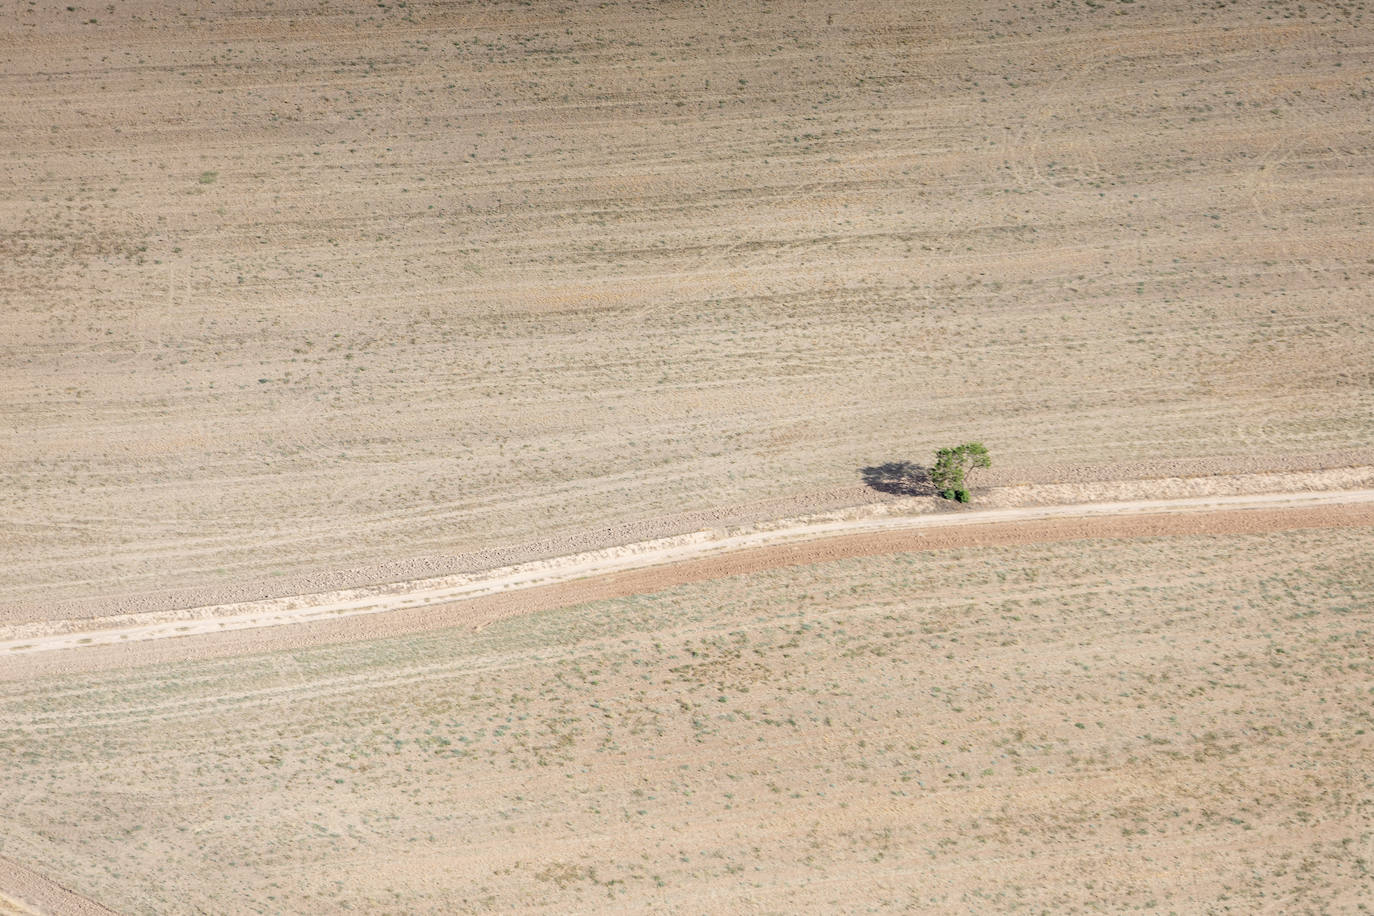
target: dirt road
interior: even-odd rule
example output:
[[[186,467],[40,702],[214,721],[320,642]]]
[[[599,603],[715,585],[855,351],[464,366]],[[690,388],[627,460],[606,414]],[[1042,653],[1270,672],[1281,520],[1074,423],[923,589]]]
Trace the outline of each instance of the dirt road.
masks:
[[[0,916],[36,916],[40,914],[59,914],[63,916],[115,916],[113,911],[54,882],[41,874],[0,856]]]
[[[407,615],[432,627],[482,624],[515,613],[586,600],[588,583],[627,584],[626,574],[637,573],[631,591],[652,591],[685,581],[728,576],[751,570],[857,555],[920,549],[1097,537],[1132,537],[1191,532],[1231,533],[1374,523],[1374,489],[1339,491],[1212,496],[976,510],[913,516],[786,520],[745,530],[699,532],[481,572],[289,597],[138,614],[22,623],[0,628],[0,673],[26,657],[60,652],[65,670],[102,647],[113,647],[127,660],[135,644],[185,637],[225,636],[239,631],[275,629],[277,637],[240,643],[244,652],[349,637],[338,625],[349,618]],[[200,640],[178,643],[173,656],[198,654]],[[521,593],[539,592],[537,600],[521,601]]]

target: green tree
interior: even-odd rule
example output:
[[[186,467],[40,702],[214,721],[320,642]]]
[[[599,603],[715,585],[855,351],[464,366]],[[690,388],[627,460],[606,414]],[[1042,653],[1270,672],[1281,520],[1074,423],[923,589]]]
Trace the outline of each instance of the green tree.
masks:
[[[987,449],[981,442],[971,442],[952,448],[944,448],[937,451],[935,464],[930,473],[932,482],[943,498],[965,503],[970,501],[970,495],[965,486],[965,474],[976,468],[988,468],[991,464]]]

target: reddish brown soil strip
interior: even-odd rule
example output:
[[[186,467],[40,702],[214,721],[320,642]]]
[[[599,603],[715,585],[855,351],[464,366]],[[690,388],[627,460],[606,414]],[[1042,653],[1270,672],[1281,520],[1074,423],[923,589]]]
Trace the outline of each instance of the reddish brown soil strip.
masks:
[[[448,605],[271,628],[0,659],[0,679],[12,679],[303,648],[316,645],[393,637],[449,627],[480,627],[498,619],[594,601],[654,592],[693,582],[753,573],[776,568],[892,553],[1089,539],[1251,534],[1305,528],[1374,526],[1374,504],[1335,506],[1214,511],[975,524],[964,527],[908,530],[837,536],[809,542],[745,549],[737,552],[473,599]]]

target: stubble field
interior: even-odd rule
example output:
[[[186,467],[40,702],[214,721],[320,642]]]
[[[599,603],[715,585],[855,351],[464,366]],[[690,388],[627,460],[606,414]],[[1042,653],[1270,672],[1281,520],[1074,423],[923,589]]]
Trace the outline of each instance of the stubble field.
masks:
[[[0,310],[0,496],[0,601],[34,601],[249,579],[475,549],[703,507],[857,487],[859,468],[980,436],[1009,473],[1072,464],[1259,456],[1278,467],[1295,457],[1368,449],[1374,413],[1371,230],[1371,25],[1363,3],[1239,3],[849,4],[202,3],[193,7],[142,1],[103,5],[13,4],[0,22]]]

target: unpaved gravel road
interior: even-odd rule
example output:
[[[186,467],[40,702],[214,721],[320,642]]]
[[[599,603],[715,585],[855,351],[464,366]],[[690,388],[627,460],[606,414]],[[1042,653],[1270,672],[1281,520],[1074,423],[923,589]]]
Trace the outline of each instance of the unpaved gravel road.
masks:
[[[1173,532],[1177,525],[1160,525],[1160,517],[1207,516],[1214,524],[1201,530],[1224,532],[1374,522],[1374,489],[1212,496],[976,510],[925,515],[785,520],[744,530],[705,531],[489,570],[482,573],[410,580],[393,584],[176,610],[79,619],[27,622],[0,628],[0,670],[24,656],[114,646],[126,649],[133,643],[338,621],[352,617],[455,606],[432,625],[481,625],[495,617],[473,606],[474,600],[631,572],[715,560],[740,553],[765,551],[764,566],[820,561],[828,555],[813,549],[799,555],[793,548],[870,536],[862,552],[913,549],[912,538],[957,531],[965,535],[954,540],[931,536],[930,547],[984,543],[979,534],[998,535],[990,542],[1005,543],[1009,527],[1012,541],[1100,536],[1146,536]],[[1116,524],[1096,536],[1090,528],[1078,533],[1045,523],[1110,519]],[[1243,523],[1237,514],[1268,511],[1261,528]],[[723,563],[694,579],[735,574],[735,564]]]

